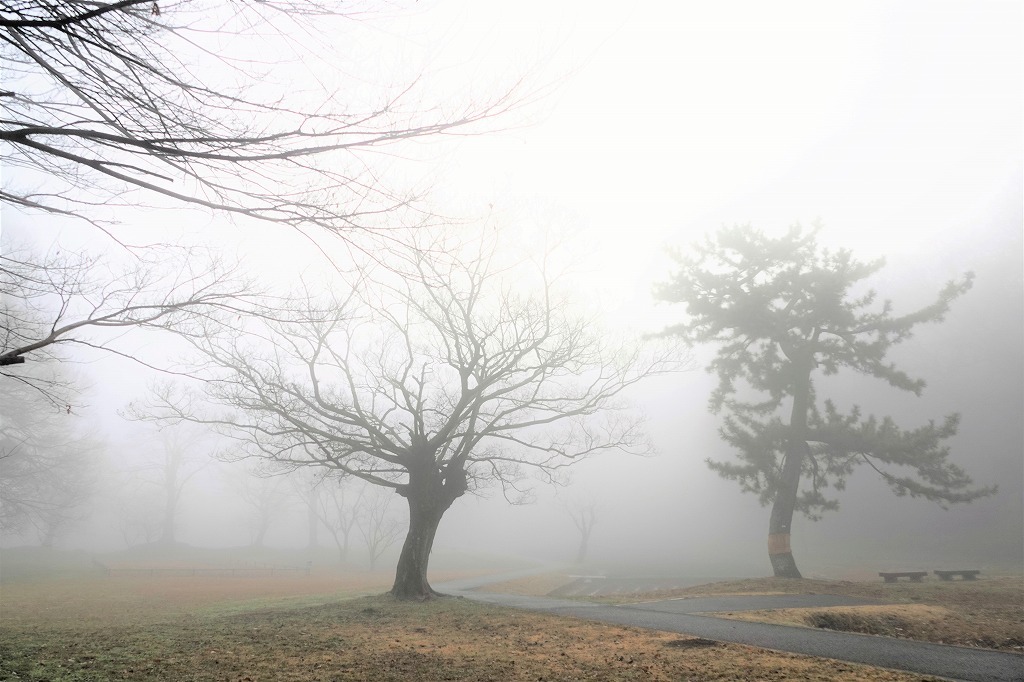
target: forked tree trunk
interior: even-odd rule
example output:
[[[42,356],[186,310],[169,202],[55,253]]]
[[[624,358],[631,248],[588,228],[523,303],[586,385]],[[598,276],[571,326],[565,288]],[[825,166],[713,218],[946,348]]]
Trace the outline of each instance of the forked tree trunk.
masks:
[[[430,465],[422,468],[410,468],[409,483],[399,488],[397,492],[407,498],[409,506],[409,529],[398,562],[395,581],[390,594],[403,600],[423,600],[439,595],[429,584],[427,574],[429,559],[437,529],[443,515],[455,500],[467,490],[465,473],[459,469],[447,475],[433,464],[433,456],[430,455]]]

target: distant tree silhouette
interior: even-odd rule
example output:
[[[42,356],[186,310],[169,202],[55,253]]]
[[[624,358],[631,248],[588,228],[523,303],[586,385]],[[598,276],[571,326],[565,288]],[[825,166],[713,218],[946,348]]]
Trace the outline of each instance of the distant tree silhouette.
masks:
[[[563,507],[570,516],[579,534],[579,543],[575,557],[574,563],[580,565],[585,562],[589,552],[592,531],[597,522],[597,515],[598,503],[592,499],[572,499],[564,502]]]

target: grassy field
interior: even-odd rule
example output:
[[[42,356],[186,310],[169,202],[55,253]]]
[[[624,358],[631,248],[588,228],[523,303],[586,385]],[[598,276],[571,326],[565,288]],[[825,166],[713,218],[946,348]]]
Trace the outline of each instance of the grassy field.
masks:
[[[268,680],[740,680],[752,679],[855,680],[918,680],[927,678],[844,663],[660,633],[502,609],[452,597],[424,603],[399,603],[382,594],[390,585],[391,574],[345,573],[325,569],[302,574],[257,577],[115,576],[68,569],[0,583],[0,680],[227,680],[245,682]],[[527,580],[523,592],[559,582],[557,575]],[[760,583],[710,587],[703,590],[765,589]]]

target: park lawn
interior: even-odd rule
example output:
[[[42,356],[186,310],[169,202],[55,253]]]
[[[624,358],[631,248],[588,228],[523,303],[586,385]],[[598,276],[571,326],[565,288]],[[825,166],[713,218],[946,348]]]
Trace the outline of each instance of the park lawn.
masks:
[[[712,680],[770,679],[908,681],[928,678],[845,663],[661,633],[504,609],[452,597],[420,603],[398,602],[386,595],[352,596],[361,592],[387,589],[384,579],[313,576],[268,578],[148,577],[122,578],[100,576],[11,583],[0,586],[0,680],[235,680],[243,682],[266,680]]]

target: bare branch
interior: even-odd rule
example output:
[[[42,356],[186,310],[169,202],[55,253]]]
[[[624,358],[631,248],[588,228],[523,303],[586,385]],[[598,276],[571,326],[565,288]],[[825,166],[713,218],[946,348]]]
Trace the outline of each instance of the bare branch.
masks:
[[[134,205],[183,205],[302,230],[323,229],[351,240],[362,233],[388,239],[394,227],[381,219],[402,211],[425,215],[417,194],[388,181],[375,159],[402,142],[437,136],[479,133],[487,122],[529,103],[543,88],[531,93],[522,79],[490,97],[453,106],[435,96],[429,82],[413,73],[405,83],[381,83],[369,93],[365,84],[374,80],[344,67],[351,57],[337,52],[338,36],[350,32],[365,14],[342,2],[251,2],[213,8],[191,0],[169,3],[129,0],[114,2],[22,2],[0,10],[0,40],[5,47],[5,89],[0,95],[0,141],[7,167],[28,170],[26,174],[4,173],[3,197],[22,208],[79,217],[106,230],[116,221],[96,209],[106,203],[120,203],[129,194]],[[44,194],[27,189],[22,183],[42,177],[49,187]]]
[[[130,358],[148,366],[154,366],[138,353],[124,353],[118,346],[124,332],[135,330],[165,330],[173,326],[180,334],[189,334],[213,312],[237,315],[256,302],[260,291],[236,271],[196,249],[164,248],[134,255],[127,263],[120,264],[93,255],[68,253],[56,247],[44,255],[13,244],[5,244],[4,254],[0,254],[0,366],[11,366],[27,358],[41,360],[52,357],[61,348],[72,346],[86,347]],[[45,393],[52,390],[36,382],[30,370],[5,370],[5,376],[19,376]]]

